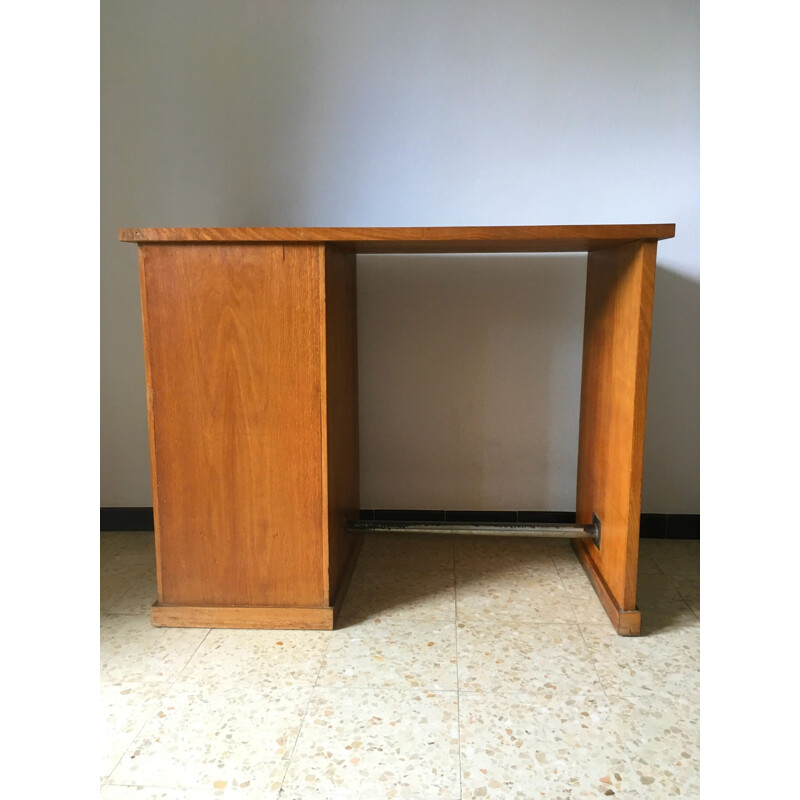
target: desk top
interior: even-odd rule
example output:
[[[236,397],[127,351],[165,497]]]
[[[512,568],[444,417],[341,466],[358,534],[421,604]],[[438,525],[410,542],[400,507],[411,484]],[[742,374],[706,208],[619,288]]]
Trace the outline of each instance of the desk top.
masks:
[[[425,227],[325,227],[156,228],[120,229],[119,240],[126,242],[149,243],[201,243],[205,242],[268,243],[329,243],[360,253],[428,253],[583,252],[615,246],[638,240],[661,240],[675,236],[675,224],[642,224],[634,225],[514,226]]]

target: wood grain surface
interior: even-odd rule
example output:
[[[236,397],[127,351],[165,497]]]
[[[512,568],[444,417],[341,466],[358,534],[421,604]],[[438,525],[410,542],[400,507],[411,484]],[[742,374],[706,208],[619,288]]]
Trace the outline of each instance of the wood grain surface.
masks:
[[[167,606],[327,606],[323,565],[320,297],[321,247],[317,245],[141,245],[140,260],[145,320],[160,604]]]
[[[163,606],[156,602],[151,609],[151,623],[157,627],[220,628],[328,630],[332,629],[334,624],[334,609],[330,608],[277,607],[195,606]]]
[[[639,240],[659,240],[674,237],[675,224],[648,224],[644,225],[500,226],[425,227],[331,227],[309,228],[276,227],[206,228],[144,228],[120,229],[119,240],[133,242],[301,242],[330,243],[360,253],[380,253],[583,252]]]
[[[595,512],[603,524],[600,548],[584,539],[572,544],[602,577],[621,612],[635,612],[643,453],[656,248],[656,243],[641,242],[591,253],[588,258],[584,336],[578,464],[577,524],[590,524]]]
[[[321,287],[324,344],[323,349],[323,427],[326,445],[323,449],[323,508],[328,509],[324,519],[328,560],[326,575],[328,603],[333,606],[349,561],[355,554],[355,548],[362,535],[346,533],[346,519],[359,519],[359,442],[356,262],[354,253],[331,246],[325,246],[323,263],[324,271]]]

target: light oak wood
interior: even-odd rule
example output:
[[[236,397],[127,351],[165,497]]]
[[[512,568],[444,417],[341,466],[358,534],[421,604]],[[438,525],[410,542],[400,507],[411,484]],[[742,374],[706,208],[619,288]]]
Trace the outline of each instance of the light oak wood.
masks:
[[[363,535],[350,536],[352,543],[347,557],[342,560],[343,568],[338,578],[330,606],[321,608],[289,607],[261,607],[165,606],[156,601],[151,608],[151,621],[154,626],[171,627],[194,627],[268,629],[300,629],[329,630],[334,629],[354,573],[363,543]]]
[[[577,507],[577,524],[590,524],[594,513],[602,520],[600,547],[586,540],[575,540],[573,546],[584,564],[590,564],[595,573],[601,575],[611,599],[621,612],[635,612],[644,435],[656,251],[655,242],[640,242],[589,253],[586,292],[578,464]]]
[[[153,625],[163,627],[277,629],[332,630],[334,625],[334,609],[328,607],[316,608],[289,607],[179,606],[162,605],[157,602],[151,608],[151,621]]]
[[[328,606],[323,569],[323,541],[320,311],[321,249],[318,245],[225,245],[144,245],[140,249],[145,308],[148,372],[160,602],[164,605],[199,606]]]
[[[495,226],[372,228],[152,228],[120,229],[119,234],[121,241],[136,242],[306,242],[329,243],[359,253],[393,253],[582,252],[589,251],[639,240],[660,240],[674,236],[675,225],[671,224],[648,225],[509,226]]]

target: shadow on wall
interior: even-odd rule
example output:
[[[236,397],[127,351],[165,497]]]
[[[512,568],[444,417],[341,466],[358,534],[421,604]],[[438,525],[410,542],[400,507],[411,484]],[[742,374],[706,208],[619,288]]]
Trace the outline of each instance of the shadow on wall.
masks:
[[[361,449],[361,507],[368,508],[528,509],[552,511],[574,510],[586,261],[582,255],[514,256],[359,256],[359,365]],[[699,284],[661,264],[657,270],[645,449],[642,512],[699,513]]]
[[[574,507],[585,259],[577,255],[475,256],[384,256],[359,258],[359,369],[361,432],[361,506],[370,508],[557,509]]]
[[[698,279],[678,272],[668,263],[658,263],[656,274],[644,462],[642,511],[649,513],[700,513],[700,446],[699,439],[700,417],[700,287]]]

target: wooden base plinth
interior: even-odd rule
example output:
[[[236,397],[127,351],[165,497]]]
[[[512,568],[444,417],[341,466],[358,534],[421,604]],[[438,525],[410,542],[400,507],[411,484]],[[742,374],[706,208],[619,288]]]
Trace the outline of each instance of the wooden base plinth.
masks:
[[[301,630],[332,630],[350,584],[363,543],[363,535],[358,535],[347,564],[337,587],[333,606],[327,607],[232,606],[209,606],[163,605],[156,601],[151,608],[151,621],[154,626],[165,627]]]
[[[587,546],[592,546],[581,540],[572,540],[573,548],[609,618],[617,633],[624,636],[632,636],[639,635],[641,631],[641,612],[637,609],[633,611],[626,611],[621,609],[595,565],[586,552]]]
[[[228,628],[261,629],[287,629],[332,630],[334,621],[334,608],[260,607],[224,607],[161,605],[157,602],[151,607],[151,620],[153,625],[167,627]]]

